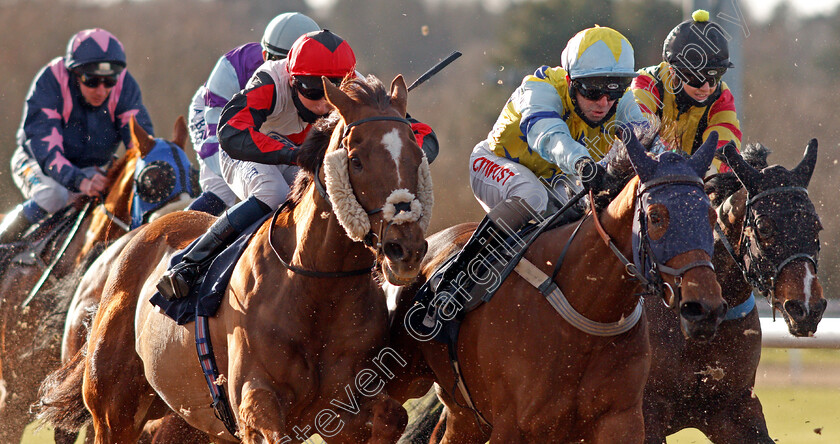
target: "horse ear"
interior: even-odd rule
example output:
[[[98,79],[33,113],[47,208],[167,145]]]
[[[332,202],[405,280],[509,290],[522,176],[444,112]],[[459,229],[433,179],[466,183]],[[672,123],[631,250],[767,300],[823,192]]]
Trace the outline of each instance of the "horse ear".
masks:
[[[132,115],[129,123],[132,143],[132,147],[138,148],[142,157],[146,156],[152,149],[155,145],[154,138],[148,134],[142,126],[138,124],[134,115]]]
[[[349,96],[340,89],[331,83],[326,77],[322,76],[322,80],[327,101],[335,107],[344,118],[345,114],[345,110],[349,110],[352,105],[352,101]]]
[[[712,131],[706,140],[694,153],[689,160],[689,164],[701,178],[705,177],[711,163],[714,158],[715,151],[718,143],[718,135],[717,131]]]
[[[729,166],[733,171],[738,179],[751,194],[754,185],[760,181],[760,173],[754,168],[746,162],[736,148],[734,142],[728,142],[723,148],[723,153]]]
[[[647,181],[655,172],[658,162],[648,156],[644,148],[639,141],[632,129],[623,125],[619,125],[616,129],[616,136],[620,138],[624,144],[633,166],[636,172],[639,176],[642,182]]]
[[[187,126],[185,117],[183,115],[179,115],[175,122],[173,132],[172,142],[181,148],[184,149],[186,145],[187,137]]]
[[[800,163],[791,172],[800,180],[803,185],[807,188],[815,168],[817,158],[818,146],[818,142],[816,138],[812,138],[806,147],[804,156]]]
[[[390,91],[390,98],[391,105],[399,111],[402,115],[406,115],[407,103],[407,88],[403,76],[400,74],[395,77],[391,84]]]

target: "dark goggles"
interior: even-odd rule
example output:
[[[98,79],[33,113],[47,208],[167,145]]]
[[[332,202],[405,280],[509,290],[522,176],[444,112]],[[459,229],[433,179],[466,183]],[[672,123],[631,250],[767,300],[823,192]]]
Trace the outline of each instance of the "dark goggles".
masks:
[[[573,86],[585,99],[595,101],[606,95],[609,101],[619,100],[625,93],[633,79],[629,77],[595,77],[589,78],[577,79],[573,81]]]
[[[695,88],[699,88],[708,83],[710,87],[714,88],[720,83],[722,76],[726,73],[726,68],[721,68],[717,67],[713,68],[705,68],[696,70],[680,67],[675,67],[674,70],[677,76],[683,83]]]
[[[92,88],[97,88],[100,84],[104,84],[105,88],[112,88],[116,85],[117,81],[117,76],[113,75],[109,76],[93,75],[83,73],[79,75],[80,82],[87,87]]]
[[[302,96],[307,99],[315,101],[323,99],[325,95],[325,93],[323,89],[320,85],[307,88],[304,84],[297,79],[293,79],[293,85],[294,89]],[[339,86],[342,80],[341,78],[329,78],[330,82],[337,86]]]

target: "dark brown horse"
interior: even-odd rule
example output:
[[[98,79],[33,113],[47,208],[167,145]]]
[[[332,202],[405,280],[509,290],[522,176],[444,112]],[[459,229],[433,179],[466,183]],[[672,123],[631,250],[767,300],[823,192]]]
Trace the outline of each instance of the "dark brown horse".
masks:
[[[663,293],[681,313],[683,330],[690,336],[705,339],[711,338],[726,309],[710,263],[714,212],[702,188],[701,175],[710,163],[715,141],[703,146],[691,160],[672,153],[661,155],[658,161],[647,157],[635,137],[626,147],[638,174],[612,200],[578,225],[567,225],[544,232],[524,255],[530,265],[521,265],[499,287],[493,299],[464,316],[457,342],[458,367],[463,377],[463,386],[457,385],[446,346],[417,335],[412,326],[418,305],[412,305],[411,290],[398,295],[396,322],[392,326],[395,347],[410,363],[389,388],[391,394],[402,399],[423,395],[430,379],[437,382],[438,394],[447,409],[444,443],[525,443],[542,442],[641,443],[643,439],[642,395],[650,363],[647,325],[641,305],[639,280],[662,278],[670,289]],[[426,277],[467,240],[475,224],[452,227],[432,236],[423,272]],[[650,261],[620,259],[634,257],[634,251],[648,251]],[[566,255],[554,279],[549,278],[562,254]],[[663,254],[666,245],[681,244],[668,255]],[[633,248],[634,234],[642,241],[638,250]],[[641,221],[634,230],[634,217]]]
[[[96,245],[110,242],[126,233],[127,226],[131,219],[131,206],[135,188],[134,176],[136,163],[153,151],[156,142],[139,126],[132,121],[133,147],[108,170],[109,191],[100,205],[95,206],[83,221],[63,254],[57,262],[43,288],[24,309],[21,305],[46,268],[55,258],[67,235],[52,236],[48,234],[42,239],[25,238],[25,242],[4,247],[7,255],[0,269],[0,387],[5,386],[8,393],[0,392],[0,442],[19,442],[24,427],[35,418],[30,412],[30,405],[37,400],[37,387],[51,368],[59,366],[59,339],[67,308],[68,298],[54,298],[53,283],[86,266],[85,260]],[[173,140],[184,159],[188,160],[182,150],[186,140],[186,123],[182,117],[176,121]]]
[[[784,312],[792,333],[798,335],[813,333],[825,307],[821,286],[816,276],[820,223],[806,190],[815,166],[818,142],[812,139],[799,166],[790,171],[780,166],[766,167],[767,150],[758,146],[745,146],[744,156],[751,161],[747,164],[734,149],[727,147],[726,157],[734,172],[711,178],[706,187],[718,211],[723,237],[717,238],[713,263],[726,300],[731,308],[726,320],[719,326],[717,336],[707,344],[689,341],[677,332],[677,318],[657,301],[646,301],[653,358],[651,372],[645,391],[644,407],[647,444],[664,443],[667,435],[689,427],[697,428],[715,443],[774,443],[768,433],[760,402],[753,392],[761,350],[761,329],[750,282],[765,282],[773,286],[767,288],[775,300],[774,307]],[[766,265],[751,271],[743,262],[746,255],[753,266]]]
[[[401,75],[392,82],[390,94],[376,78],[346,80],[340,90],[325,81],[326,97],[336,109],[332,117],[315,127],[300,152],[301,173],[286,207],[259,227],[236,266],[216,316],[209,320],[209,331],[220,376],[214,381],[225,389],[239,438],[244,442],[300,442],[316,432],[334,443],[396,443],[408,417],[401,405],[381,391],[384,383],[377,369],[389,376],[389,367],[397,365],[387,343],[387,310],[379,278],[400,286],[414,281],[427,246],[423,234],[431,215],[432,195],[428,165],[405,118],[407,91]],[[126,245],[109,275],[86,349],[49,379],[59,385],[46,388],[45,397],[79,403],[82,396],[91,414],[98,444],[136,442],[144,423],[174,410],[192,426],[221,441],[235,441],[209,405],[209,390],[197,361],[193,322],[181,327],[146,303],[172,254],[205,231],[214,218],[197,212],[180,212],[148,224]],[[50,421],[72,412],[72,405],[53,401],[44,413]],[[81,377],[83,387],[62,383]]]

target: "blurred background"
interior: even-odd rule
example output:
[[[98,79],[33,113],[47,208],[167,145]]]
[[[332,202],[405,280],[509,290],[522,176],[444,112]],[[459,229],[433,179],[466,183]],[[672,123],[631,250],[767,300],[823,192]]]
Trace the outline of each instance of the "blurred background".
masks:
[[[820,155],[810,191],[825,226],[820,274],[827,298],[838,293],[840,257],[835,244],[840,241],[840,199],[836,199],[840,137],[840,115],[835,111],[840,93],[840,14],[834,6],[839,0],[796,1],[736,0],[270,0],[0,0],[0,212],[7,211],[22,200],[10,177],[8,167],[26,93],[35,74],[52,58],[63,55],[69,37],[81,29],[101,26],[116,35],[125,46],[129,69],[139,83],[158,136],[170,137],[176,116],[187,113],[187,106],[197,87],[205,81],[219,56],[238,45],[259,40],[268,21],[280,12],[301,11],[346,39],[356,52],[360,72],[374,74],[387,83],[401,72],[409,83],[455,49],[465,55],[410,94],[409,112],[435,129],[442,149],[432,167],[436,199],[432,230],[461,222],[478,220],[484,215],[469,190],[467,168],[468,152],[487,134],[511,91],[541,64],[558,65],[563,46],[577,31],[595,24],[613,27],[627,36],[635,48],[637,68],[660,63],[664,36],[696,6],[706,6],[715,18],[719,9],[731,18],[728,29],[741,48],[732,48],[735,67],[725,78],[736,93],[744,143],[761,142],[774,150],[769,160],[791,168],[797,164],[810,137],[820,140]]]
[[[509,95],[522,78],[542,64],[558,65],[563,47],[577,31],[595,24],[613,27],[627,36],[635,48],[637,68],[660,63],[663,38],[698,5],[711,9],[713,20],[721,10],[731,18],[728,29],[739,46],[731,49],[736,67],[724,77],[736,95],[744,143],[760,142],[774,150],[769,160],[792,169],[799,161],[809,138],[820,139],[819,161],[809,189],[825,228],[819,274],[827,299],[838,295],[840,255],[836,246],[840,239],[838,183],[840,151],[840,78],[840,0],[287,0],[0,0],[0,212],[7,211],[22,200],[10,177],[9,165],[25,96],[35,74],[51,59],[63,55],[68,38],[81,29],[101,26],[116,35],[125,46],[129,69],[139,83],[158,136],[170,138],[176,116],[187,114],[187,106],[197,87],[205,81],[219,56],[238,45],[259,40],[266,24],[280,12],[301,11],[346,39],[356,51],[359,71],[376,75],[386,83],[401,72],[409,83],[455,49],[464,55],[409,96],[409,113],[434,127],[440,142],[440,155],[432,165],[436,202],[431,231],[466,221],[478,221],[483,215],[468,186],[467,158],[474,145],[485,137]],[[771,433],[781,437],[781,443],[838,442],[839,431],[823,427],[836,422],[836,377],[840,364],[836,351],[806,352],[802,357],[798,351],[777,350],[764,355],[757,388],[764,401]],[[790,411],[809,412],[797,417],[792,430],[783,429],[778,420],[791,417]],[[811,392],[780,390],[771,392],[776,384],[811,387]],[[693,435],[678,442],[707,442]],[[833,411],[832,417],[820,418],[817,413]],[[821,408],[819,395],[825,396],[826,409]]]

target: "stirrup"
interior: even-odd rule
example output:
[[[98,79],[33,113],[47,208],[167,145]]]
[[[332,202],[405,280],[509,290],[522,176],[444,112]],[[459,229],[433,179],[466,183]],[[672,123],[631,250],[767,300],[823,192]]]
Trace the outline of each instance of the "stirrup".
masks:
[[[161,295],[167,300],[170,301],[183,298],[189,295],[190,290],[198,274],[199,263],[181,262],[165,272],[161,277],[156,286]]]

